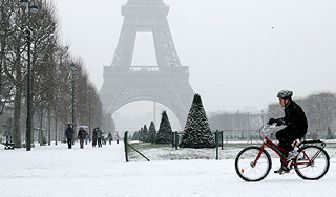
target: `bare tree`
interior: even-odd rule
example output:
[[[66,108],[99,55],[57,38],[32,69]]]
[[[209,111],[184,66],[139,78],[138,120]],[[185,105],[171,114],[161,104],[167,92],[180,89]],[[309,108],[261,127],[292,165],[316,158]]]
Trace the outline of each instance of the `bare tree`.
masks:
[[[334,94],[327,92],[322,92],[324,93],[314,94],[308,96],[307,101],[307,115],[311,129],[322,129],[326,131],[328,127],[332,125],[334,115],[336,111],[336,98]]]
[[[60,45],[57,28],[58,23],[55,11],[55,7],[50,1],[42,0],[36,0],[35,3],[39,5],[40,10],[37,14],[27,17],[27,13],[21,10],[17,1],[9,0],[2,0],[0,3],[0,75],[0,112],[4,109],[5,103],[14,100],[14,115],[13,124],[14,142],[17,147],[21,147],[21,118],[26,109],[21,107],[23,99],[25,93],[27,66],[27,45],[25,32],[29,25],[29,30],[32,30],[31,43],[31,54],[30,59],[32,74],[31,82],[32,95],[31,99],[32,103],[32,118],[31,130],[33,130],[34,122],[39,122],[40,131],[42,132],[42,128],[46,128],[49,145],[52,137],[57,136],[58,124],[64,125],[69,122],[71,113],[71,99],[70,88],[72,78],[69,66],[72,62],[77,64],[78,72],[75,79],[77,88],[76,95],[76,104],[77,108],[76,113],[79,122],[87,124],[89,122],[96,126],[102,126],[102,105],[97,91],[90,83],[82,62],[80,59],[76,61],[70,55],[67,46]],[[53,130],[52,122],[56,122]]]

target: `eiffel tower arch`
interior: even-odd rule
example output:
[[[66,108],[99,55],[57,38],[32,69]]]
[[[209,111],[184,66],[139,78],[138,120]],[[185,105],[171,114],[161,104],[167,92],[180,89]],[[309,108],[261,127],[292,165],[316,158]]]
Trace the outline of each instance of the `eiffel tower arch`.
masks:
[[[171,35],[167,19],[169,8],[162,0],[129,0],[126,4],[122,6],[122,16],[124,16],[124,20],[118,44],[113,57],[111,66],[104,66],[104,82],[100,94],[104,110],[112,114],[123,106],[136,101],[151,101],[160,103],[169,108],[175,115],[178,119],[182,128],[185,123],[194,93],[189,82],[189,68],[186,66],[182,66],[176,51]],[[151,66],[132,66],[131,64],[135,40],[137,32],[151,32],[153,36],[154,46],[157,63],[159,65]]]

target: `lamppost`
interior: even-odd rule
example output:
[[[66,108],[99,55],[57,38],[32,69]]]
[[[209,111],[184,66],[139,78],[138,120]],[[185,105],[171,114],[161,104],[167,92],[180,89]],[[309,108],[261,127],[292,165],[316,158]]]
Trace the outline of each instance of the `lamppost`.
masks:
[[[27,13],[27,20],[28,22],[25,31],[26,35],[27,55],[27,83],[26,104],[27,115],[26,120],[26,143],[25,141],[26,147],[26,151],[30,151],[31,131],[31,78],[30,57],[30,39],[31,39],[29,23],[30,18],[30,14],[35,14],[39,11],[39,7],[36,5],[34,0],[20,0],[20,4],[23,10],[23,11]]]
[[[71,70],[71,101],[71,107],[72,123],[72,127],[74,135],[73,138],[76,136],[76,129],[75,112],[75,81],[75,71],[77,70],[77,66],[75,64],[71,63],[69,66]],[[73,144],[74,140],[72,142]]]
[[[264,125],[264,119],[265,121],[264,114],[264,110],[261,110],[262,120],[262,125]]]
[[[0,42],[1,46],[0,53],[0,96],[2,96],[2,73],[3,65],[5,60],[4,56],[5,44],[6,32],[4,30],[0,30],[0,36],[1,40]],[[1,99],[0,104],[2,101]]]
[[[88,124],[89,130],[88,134],[89,132],[89,144],[91,141],[90,137],[91,139],[91,120],[90,122],[91,116],[91,98],[89,98],[89,115],[88,113],[89,117],[88,116],[89,120]]]

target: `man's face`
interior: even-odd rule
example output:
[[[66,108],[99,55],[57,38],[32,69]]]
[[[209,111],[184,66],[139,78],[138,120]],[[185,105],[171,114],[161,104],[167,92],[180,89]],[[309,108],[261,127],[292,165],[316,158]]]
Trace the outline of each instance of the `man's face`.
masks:
[[[286,99],[279,98],[279,103],[281,107],[285,107],[286,105]]]

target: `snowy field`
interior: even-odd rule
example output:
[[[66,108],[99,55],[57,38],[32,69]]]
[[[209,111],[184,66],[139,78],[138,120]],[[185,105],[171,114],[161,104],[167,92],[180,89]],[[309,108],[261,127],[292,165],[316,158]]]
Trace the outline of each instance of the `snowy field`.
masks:
[[[294,173],[283,175],[277,175],[271,172],[279,166],[277,158],[273,160],[273,169],[265,180],[254,183],[244,181],[237,176],[234,169],[234,160],[230,157],[219,160],[210,159],[172,160],[135,161],[126,163],[123,148],[123,143],[110,145],[100,148],[93,148],[86,146],[84,150],[79,149],[78,142],[73,149],[69,150],[64,145],[45,147],[37,147],[28,152],[23,149],[5,150],[0,145],[0,197],[63,197],[86,196],[91,197],[114,196],[118,197],[131,196],[140,197],[157,196],[169,196],[180,197],[195,196],[200,197],[207,196],[218,197],[237,196],[246,197],[257,196],[282,197],[286,196],[305,197],[313,196],[326,197],[334,196],[336,181],[336,159],[332,157],[330,170],[326,176],[316,181],[306,181],[301,179]],[[330,149],[330,155],[334,155],[335,151]],[[227,151],[228,156],[236,151]],[[146,156],[151,158],[151,154]]]

